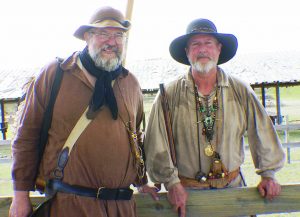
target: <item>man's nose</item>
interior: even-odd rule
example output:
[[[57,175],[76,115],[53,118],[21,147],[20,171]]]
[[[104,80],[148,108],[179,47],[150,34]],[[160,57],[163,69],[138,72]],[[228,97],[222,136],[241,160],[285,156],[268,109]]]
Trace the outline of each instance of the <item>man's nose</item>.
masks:
[[[117,44],[116,39],[114,36],[110,36],[106,42],[107,44],[112,45],[116,45]]]

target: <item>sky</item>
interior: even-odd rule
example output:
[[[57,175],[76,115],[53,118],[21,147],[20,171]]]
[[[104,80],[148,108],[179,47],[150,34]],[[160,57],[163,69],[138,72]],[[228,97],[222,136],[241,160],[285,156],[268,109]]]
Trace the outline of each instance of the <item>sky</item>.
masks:
[[[237,54],[286,51],[300,51],[299,41],[300,37],[300,17],[298,0],[205,0],[135,0],[132,17],[132,27],[129,34],[128,42],[127,61],[164,57],[170,58],[169,51],[169,45],[173,39],[184,34],[187,26],[191,21],[197,18],[207,18],[214,22],[219,33],[232,33],[238,38],[239,46]],[[1,59],[0,67],[40,67],[57,56],[66,57],[75,51],[84,49],[85,43],[72,36],[74,32],[80,25],[87,23],[94,10],[99,7],[109,5],[125,12],[127,0],[25,0],[10,0],[0,2],[0,25],[2,29],[0,36]]]

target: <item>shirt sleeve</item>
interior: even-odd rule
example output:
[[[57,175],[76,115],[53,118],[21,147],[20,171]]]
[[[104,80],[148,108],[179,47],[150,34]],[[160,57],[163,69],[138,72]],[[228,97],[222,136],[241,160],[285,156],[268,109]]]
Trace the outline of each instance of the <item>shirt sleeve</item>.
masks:
[[[34,190],[35,180],[38,169],[38,147],[40,138],[40,134],[46,103],[49,98],[49,88],[51,87],[53,79],[52,73],[45,73],[49,70],[55,72],[56,63],[43,68],[39,76],[32,82],[27,91],[23,109],[16,134],[12,144],[12,152],[13,156],[12,173],[13,186],[14,190],[25,191]],[[51,79],[48,79],[50,75]]]
[[[178,176],[178,172],[177,168],[173,165],[168,144],[167,134],[164,123],[165,124],[162,110],[160,93],[158,93],[155,100],[151,110],[147,126],[144,145],[145,146],[146,160],[146,165],[147,171],[151,180],[155,183],[163,183],[167,189],[174,184],[180,182]]]
[[[285,155],[282,146],[272,122],[264,108],[258,100],[253,90],[249,90],[248,94],[247,107],[248,124],[247,127],[248,137],[250,149],[255,167],[257,170],[256,172],[263,177],[269,177],[274,178],[276,172],[283,167],[285,159]]]

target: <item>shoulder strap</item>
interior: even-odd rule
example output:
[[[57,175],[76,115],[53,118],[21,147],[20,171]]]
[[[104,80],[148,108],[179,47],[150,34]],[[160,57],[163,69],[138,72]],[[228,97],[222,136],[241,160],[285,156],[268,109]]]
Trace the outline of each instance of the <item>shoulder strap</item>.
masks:
[[[62,180],[64,175],[63,171],[68,161],[71,152],[76,142],[82,133],[93,119],[88,119],[87,117],[88,107],[87,107],[79,119],[69,135],[58,157],[57,163],[57,167],[54,169],[53,174],[56,179],[58,179]]]
[[[39,153],[38,157],[39,157],[38,165],[40,164],[43,154],[48,138],[48,132],[51,126],[53,111],[54,104],[59,91],[63,75],[63,71],[60,66],[60,65],[63,60],[64,59],[58,58],[57,59],[58,64],[53,83],[49,100],[44,116],[41,129],[40,136],[40,140],[38,148]]]

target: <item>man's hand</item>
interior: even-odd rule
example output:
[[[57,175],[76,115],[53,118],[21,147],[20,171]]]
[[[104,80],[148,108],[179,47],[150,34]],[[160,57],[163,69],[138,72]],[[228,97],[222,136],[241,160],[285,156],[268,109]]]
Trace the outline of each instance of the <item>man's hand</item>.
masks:
[[[9,213],[9,217],[28,217],[32,212],[32,205],[29,196],[29,192],[27,191],[15,191],[11,206],[10,207]]]
[[[146,193],[150,194],[154,201],[155,199],[156,201],[159,200],[158,193],[156,193],[160,190],[158,188],[154,186],[152,187],[147,184],[146,184],[144,185],[143,185],[139,187],[137,187],[139,193]]]
[[[263,177],[261,181],[257,187],[259,192],[261,196],[266,198],[270,200],[274,199],[275,197],[279,195],[281,191],[281,187],[279,183],[275,180],[271,178],[267,177]]]
[[[176,184],[170,187],[168,191],[168,199],[171,205],[173,206],[174,210],[178,212],[180,217],[185,217],[186,215],[186,203],[188,196],[188,195],[181,183],[176,183]]]

